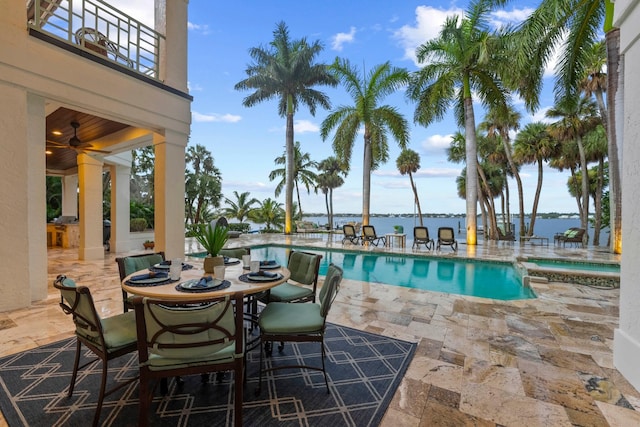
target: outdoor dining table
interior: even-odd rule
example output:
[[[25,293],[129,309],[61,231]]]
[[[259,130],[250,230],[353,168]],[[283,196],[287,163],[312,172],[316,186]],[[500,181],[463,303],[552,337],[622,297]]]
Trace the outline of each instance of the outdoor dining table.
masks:
[[[248,281],[246,276],[250,271],[243,269],[242,262],[238,261],[226,266],[224,280],[231,283],[225,288],[208,291],[204,289],[198,289],[194,292],[186,292],[177,289],[177,285],[192,280],[196,280],[213,275],[204,272],[202,262],[189,263],[194,267],[182,270],[180,280],[174,281],[167,280],[158,284],[149,284],[137,285],[130,282],[131,278],[150,273],[148,269],[135,272],[124,278],[121,284],[123,290],[131,294],[146,297],[171,300],[196,300],[200,298],[205,299],[240,292],[247,298],[265,291],[286,281],[290,278],[290,271],[285,267],[281,266],[277,268],[266,270],[271,273],[280,273],[275,280]]]

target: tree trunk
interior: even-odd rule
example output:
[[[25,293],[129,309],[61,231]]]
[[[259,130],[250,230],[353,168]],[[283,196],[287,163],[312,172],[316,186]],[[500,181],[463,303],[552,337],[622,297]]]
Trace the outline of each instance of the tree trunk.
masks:
[[[299,219],[302,220],[303,216],[303,214],[301,206],[301,201],[300,197],[299,190],[298,182],[294,180],[295,189],[297,197],[299,212]]]
[[[610,251],[619,255],[622,251],[622,196],[620,163],[618,154],[617,127],[623,125],[616,120],[618,111],[623,118],[622,105],[624,69],[623,68],[624,58],[620,53],[620,31],[617,27],[606,33],[605,38],[607,49],[607,109],[609,126],[607,130],[608,146],[609,176],[610,211]]]
[[[293,197],[294,154],[294,117],[293,106],[291,96],[289,96],[287,100],[286,133],[286,175],[285,180],[286,184],[285,201],[285,225],[284,234],[292,234],[292,219]]]
[[[363,194],[362,217],[362,225],[369,225],[370,207],[370,184],[371,178],[372,156],[372,151],[369,132],[365,125],[364,149],[363,164]]]
[[[412,177],[412,174],[409,170],[409,176],[412,188],[414,194],[415,202],[417,206],[419,216],[420,226],[423,226],[423,221],[420,203],[416,186]]]
[[[528,235],[530,236],[534,235],[534,227],[537,214],[537,209],[542,187],[543,177],[543,161],[540,157],[537,159],[538,167],[538,177],[535,195],[534,198],[532,210],[530,226],[528,231]]]
[[[581,177],[581,189],[582,205],[581,228],[588,230],[589,194],[589,185],[588,170],[585,149],[580,135],[577,135],[576,140],[578,147],[580,157]],[[588,243],[588,234],[586,231],[584,234],[584,241]]]
[[[490,226],[489,239],[497,239],[497,231],[496,212],[492,194],[482,167],[478,163],[477,170],[478,174],[481,178],[484,196],[488,207],[488,217]],[[486,229],[485,234],[486,236]]]
[[[518,171],[512,156],[511,150],[511,146],[508,140],[503,135],[502,139],[505,152],[511,171],[516,181],[518,193],[519,202],[520,224],[520,236],[524,235],[525,221],[524,202],[523,187],[521,179]],[[510,224],[510,218],[509,221]]]
[[[469,171],[477,171],[477,148],[475,122],[472,100],[470,93],[468,78],[464,80],[466,85],[465,92],[469,91],[469,96],[464,97],[465,126],[466,164],[468,173],[466,179],[466,241],[467,245],[477,245],[477,211],[478,189],[478,178],[477,174]]]
[[[604,171],[604,159],[601,157],[599,160],[598,169],[598,173],[595,193],[594,198],[594,211],[595,215],[594,222],[594,231],[593,246],[599,246],[600,244],[599,240],[602,221],[602,195],[603,191]]]
[[[572,181],[576,187],[575,189],[574,187],[574,192],[580,218],[582,218],[583,213],[583,209],[581,199],[581,193],[580,188],[577,187],[577,183],[576,172],[573,166],[570,169],[571,173]]]
[[[333,228],[334,221],[333,206],[333,190],[331,187],[329,190],[329,209],[330,213],[329,220],[329,224],[332,230]]]
[[[328,219],[328,223],[331,230],[333,228],[332,225],[331,213],[329,203],[329,190],[328,190],[324,193],[325,195],[325,202],[327,213]]]

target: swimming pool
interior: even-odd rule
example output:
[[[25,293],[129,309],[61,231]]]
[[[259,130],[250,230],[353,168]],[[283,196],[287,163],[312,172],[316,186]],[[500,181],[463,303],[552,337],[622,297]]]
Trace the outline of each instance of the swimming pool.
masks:
[[[273,259],[285,266],[288,258],[288,249],[299,250],[321,254],[323,256],[319,273],[324,276],[330,262],[343,267],[345,278],[353,280],[380,283],[417,289],[503,300],[525,299],[536,298],[534,292],[529,288],[522,285],[522,281],[512,264],[495,262],[390,254],[367,252],[352,252],[340,250],[329,250],[305,247],[265,246],[258,246],[251,249],[252,256],[261,259]]]
[[[620,264],[600,263],[594,263],[553,259],[541,258],[527,258],[526,261],[537,265],[543,267],[561,268],[571,270],[580,270],[602,272],[620,273]]]

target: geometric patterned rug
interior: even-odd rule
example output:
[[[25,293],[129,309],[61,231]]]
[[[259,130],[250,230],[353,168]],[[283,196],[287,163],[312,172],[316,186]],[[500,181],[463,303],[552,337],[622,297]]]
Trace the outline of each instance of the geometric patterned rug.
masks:
[[[259,370],[259,350],[255,349],[247,355],[247,381],[244,388],[243,418],[245,426],[378,426],[415,352],[416,344],[328,323],[325,339],[327,352],[326,365],[330,391],[328,395],[322,373],[300,369],[290,369],[271,372],[263,379],[262,394],[255,396]],[[73,396],[67,397],[75,350],[75,337],[0,359],[0,408],[9,426],[90,426],[94,414],[100,379],[100,362],[79,373]],[[150,415],[150,426],[231,426],[233,408],[232,373],[220,376],[211,375],[208,383],[203,384],[199,375],[186,377],[180,387],[173,379],[169,383],[169,393],[164,397],[156,390]],[[138,383],[134,382],[105,398],[100,420],[102,426],[136,426],[138,416]],[[274,345],[273,355],[266,362],[275,365],[302,359],[314,365],[320,365],[320,347],[318,343],[287,343],[281,354]],[[137,354],[133,353],[109,362],[108,388],[137,374]]]

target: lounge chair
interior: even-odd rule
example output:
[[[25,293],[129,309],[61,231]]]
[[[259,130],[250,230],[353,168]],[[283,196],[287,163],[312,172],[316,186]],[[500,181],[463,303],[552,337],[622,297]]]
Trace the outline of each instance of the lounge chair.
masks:
[[[454,229],[451,227],[440,227],[438,230],[438,238],[437,243],[436,250],[440,250],[441,245],[450,246],[456,252],[458,248],[458,244],[455,238]]]
[[[342,244],[343,244],[348,241],[349,242],[353,244],[359,244],[360,242],[360,236],[357,235],[356,230],[354,225],[349,224],[345,224],[344,226],[343,224],[343,232],[344,236],[342,240]]]
[[[386,245],[386,236],[377,236],[374,226],[370,225],[363,225],[362,229],[363,233],[361,238],[362,244],[370,243],[376,246],[381,242]]]
[[[556,234],[554,237],[554,242],[558,244],[562,243],[564,247],[568,243],[573,243],[576,247],[579,243],[583,248],[584,244],[583,242],[584,234],[586,230],[581,228],[574,228],[569,229],[561,234]]]
[[[412,248],[419,248],[420,244],[424,244],[427,250],[432,250],[434,246],[434,240],[430,238],[428,228],[423,226],[416,226],[413,233],[414,237]]]
[[[502,241],[513,242],[516,240],[513,231],[510,231],[506,233],[503,232],[502,229],[498,228],[498,241]]]

